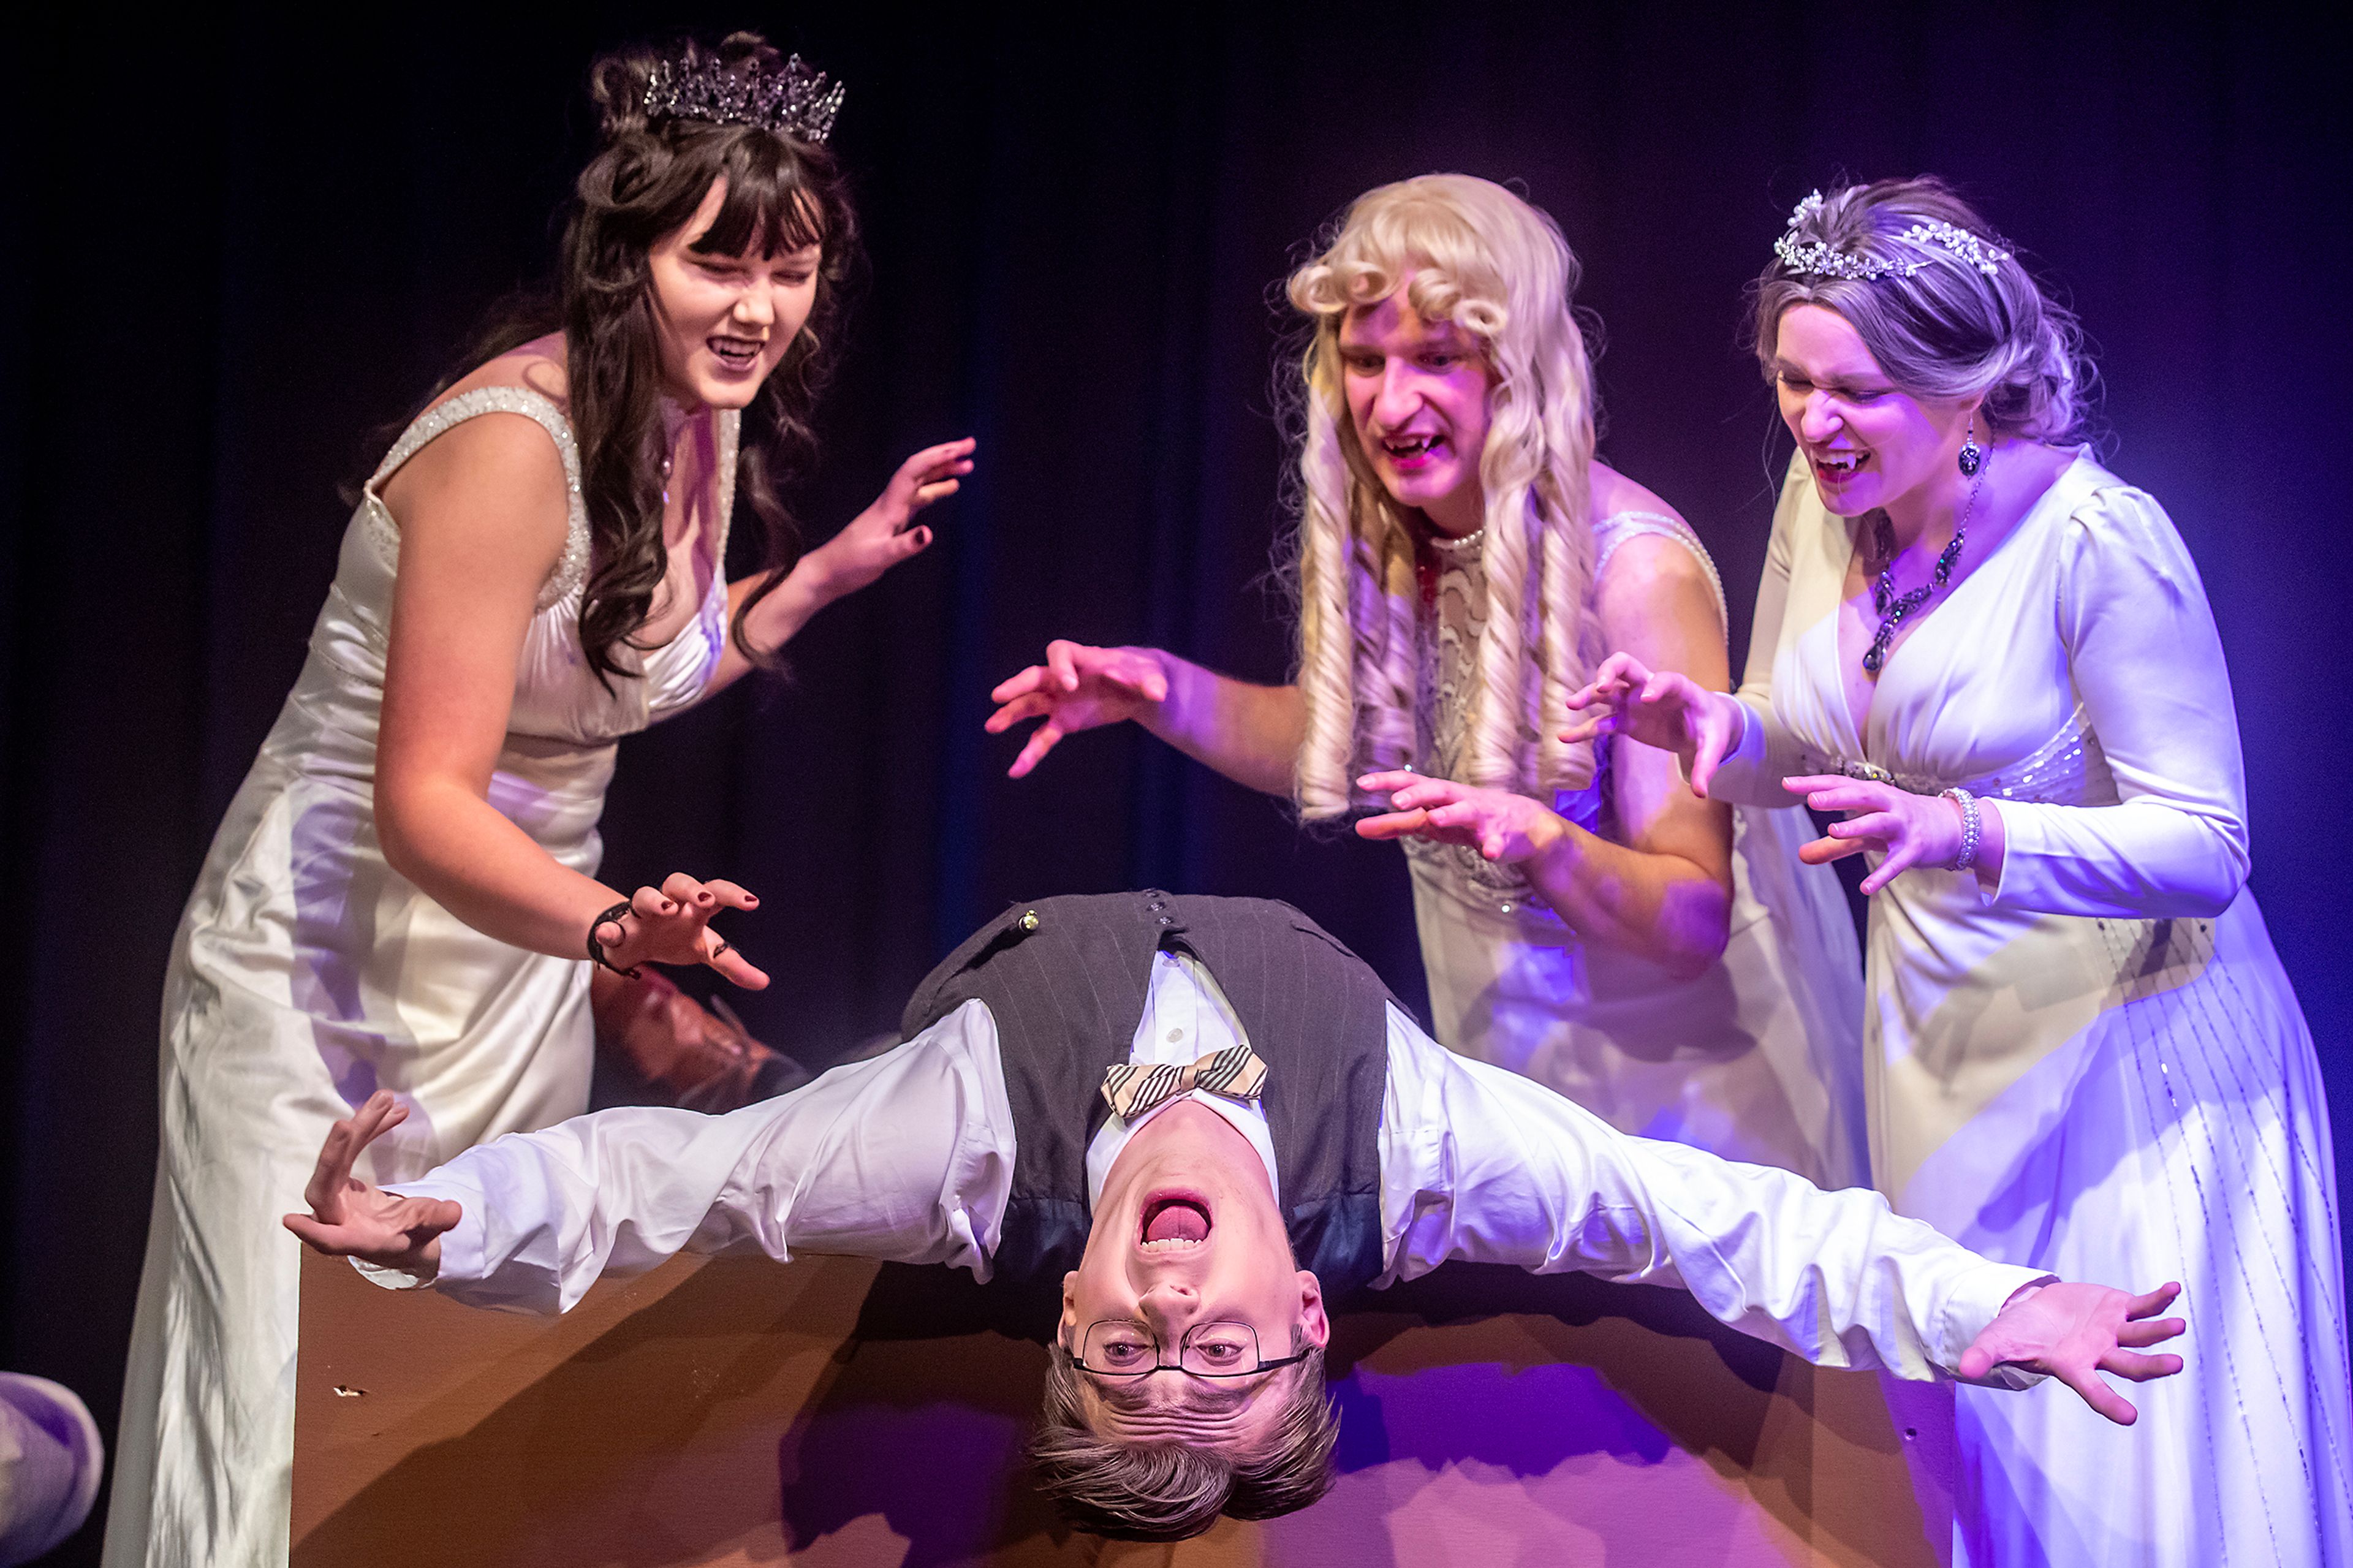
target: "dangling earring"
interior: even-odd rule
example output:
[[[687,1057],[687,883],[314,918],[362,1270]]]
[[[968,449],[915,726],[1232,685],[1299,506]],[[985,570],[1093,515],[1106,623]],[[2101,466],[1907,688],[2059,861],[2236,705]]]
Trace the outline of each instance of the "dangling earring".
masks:
[[[1957,464],[1960,473],[1967,478],[1975,479],[1983,465],[1984,452],[1974,438],[1974,417],[1972,414],[1969,417],[1964,442],[1957,453]]]

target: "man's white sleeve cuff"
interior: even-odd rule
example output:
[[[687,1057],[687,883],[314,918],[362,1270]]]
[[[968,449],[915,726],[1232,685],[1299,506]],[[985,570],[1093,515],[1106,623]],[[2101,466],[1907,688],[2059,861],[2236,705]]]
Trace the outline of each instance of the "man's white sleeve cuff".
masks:
[[[422,1181],[385,1187],[382,1190],[402,1195],[423,1195],[457,1201],[462,1212],[459,1225],[441,1236],[439,1260],[435,1271],[422,1275],[404,1269],[376,1266],[356,1258],[349,1259],[355,1269],[372,1283],[387,1289],[412,1289],[445,1283],[470,1282],[481,1279],[484,1242],[480,1194],[470,1189],[450,1189]]]
[[[2056,1283],[2058,1276],[2031,1268],[1989,1262],[1973,1270],[1952,1289],[1943,1304],[1938,1325],[1940,1340],[1936,1359],[1945,1371],[1957,1378],[1957,1365],[1964,1352],[1990,1324],[2013,1295],[2030,1285]],[[2031,1372],[2018,1365],[1998,1364],[1983,1378],[1973,1381],[1981,1385],[2021,1390],[2043,1381],[2048,1374]]]
[[[436,1278],[417,1274],[403,1269],[375,1265],[356,1257],[349,1258],[352,1267],[368,1281],[384,1289],[397,1290],[416,1289],[431,1285]]]

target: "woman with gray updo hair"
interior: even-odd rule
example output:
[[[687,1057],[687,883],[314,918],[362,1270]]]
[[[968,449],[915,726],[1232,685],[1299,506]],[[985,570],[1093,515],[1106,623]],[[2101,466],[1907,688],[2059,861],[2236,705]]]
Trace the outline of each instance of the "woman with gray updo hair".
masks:
[[[1960,1389],[1957,1563],[2317,1564],[2353,1561],[2353,1430],[2330,1133],[2312,1040],[2251,894],[2243,772],[2223,653],[2195,566],[2167,513],[2082,447],[2090,376],[2075,326],[1975,209],[1935,179],[1854,185],[1800,203],[1754,292],[1756,349],[1798,447],[1778,510],[1744,686],[1729,697],[1614,654],[1569,706],[1600,712],[1567,738],[1621,733],[1680,753],[1695,790],[1714,800],[1797,803],[1844,816],[1806,857],[1869,856],[1864,1067],[1874,1183],[1896,1208],[1992,1257],[2064,1276],[2179,1279],[2191,1329],[2186,1375],[2146,1391],[2146,1430],[2099,1429],[2055,1402]]]
[[[1906,236],[1938,225],[1971,237],[1986,233],[1982,219],[1942,181],[1923,177],[1846,188],[1804,204],[1780,245],[1799,258],[1852,258],[1866,267],[1889,268],[1875,277],[1839,271],[1820,275],[1794,269],[1778,247],[1776,262],[1756,284],[1756,352],[1771,378],[1782,316],[1799,302],[1821,305],[1849,322],[1890,380],[1915,396],[1957,402],[1976,398],[1987,426],[2010,437],[2054,447],[2079,446],[2085,437],[2092,374],[2073,313],[2048,298],[2016,257],[1989,243],[1979,246],[1979,262],[1955,253],[1937,264],[1938,247]]]

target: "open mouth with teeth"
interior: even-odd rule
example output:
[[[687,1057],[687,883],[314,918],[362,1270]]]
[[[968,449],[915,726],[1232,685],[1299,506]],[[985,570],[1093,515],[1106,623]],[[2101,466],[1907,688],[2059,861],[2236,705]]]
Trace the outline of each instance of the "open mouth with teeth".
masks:
[[[1445,446],[1444,437],[1433,434],[1415,434],[1386,438],[1381,442],[1382,450],[1395,466],[1405,468],[1419,468],[1434,458]]]
[[[1861,450],[1816,451],[1811,457],[1816,468],[1827,476],[1842,479],[1853,475],[1867,464],[1871,454]]]
[[[717,334],[706,340],[707,345],[715,357],[728,369],[740,372],[751,370],[756,363],[764,345],[760,341]]]
[[[1195,1195],[1181,1194],[1164,1194],[1152,1196],[1144,1205],[1139,1232],[1140,1249],[1150,1256],[1190,1251],[1205,1243],[1212,1226],[1207,1203]]]

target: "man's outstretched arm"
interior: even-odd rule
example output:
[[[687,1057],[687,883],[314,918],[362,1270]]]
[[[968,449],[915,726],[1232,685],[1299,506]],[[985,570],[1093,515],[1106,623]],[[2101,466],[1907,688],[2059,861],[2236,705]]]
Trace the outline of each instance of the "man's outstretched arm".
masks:
[[[312,1215],[287,1216],[288,1227],[320,1250],[353,1257],[379,1284],[428,1284],[471,1305],[533,1311],[567,1310],[602,1274],[642,1271],[680,1252],[759,1251],[784,1261],[807,1251],[965,1266],[985,1276],[1009,1186],[1015,1146],[992,1019],[974,1002],[888,1056],[837,1068],[796,1092],[720,1117],[649,1107],[604,1111],[472,1149],[422,1179],[379,1190],[350,1175],[359,1151],[401,1114],[383,1095],[331,1131],[307,1195]]]
[[[1883,1367],[1915,1379],[1945,1374],[2015,1387],[2056,1375],[2108,1418],[2128,1423],[2136,1413],[2098,1374],[2145,1380],[2179,1372],[2180,1358],[2147,1351],[2182,1331],[2180,1320],[2158,1318],[2179,1293],[2170,1284],[2141,1296],[1990,1261],[1892,1210],[1867,1188],[1826,1193],[1786,1171],[1726,1161],[1694,1148],[1626,1136],[1540,1084],[1445,1051],[1402,1017],[1392,1017],[1384,1165],[1392,1276],[1408,1279],[1455,1258],[1683,1288],[1719,1321],[1826,1366]],[[1391,1147],[1419,1139],[1425,1153],[1389,1159]]]

